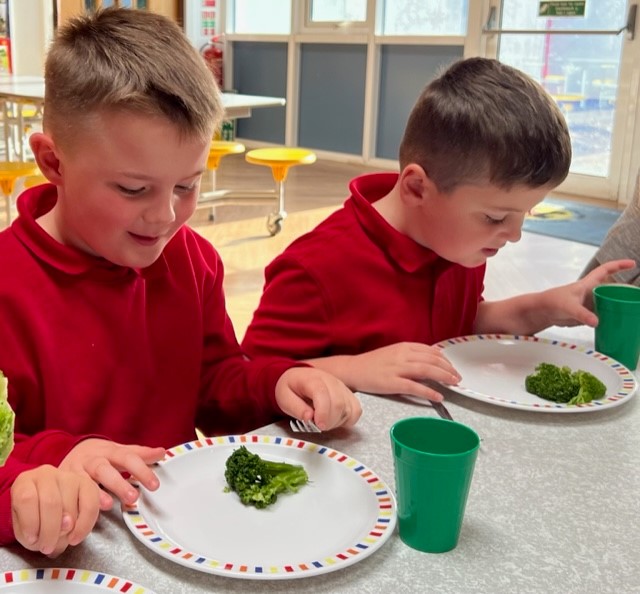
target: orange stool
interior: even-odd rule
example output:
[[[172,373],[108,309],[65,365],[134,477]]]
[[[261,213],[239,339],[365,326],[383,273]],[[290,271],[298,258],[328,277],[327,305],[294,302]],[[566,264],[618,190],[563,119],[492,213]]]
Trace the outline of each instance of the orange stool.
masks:
[[[17,179],[25,176],[29,176],[37,174],[39,170],[36,162],[9,162],[5,161],[0,163],[0,187],[4,196],[5,202],[6,216],[7,226],[11,223],[11,218],[12,197],[15,185]]]
[[[246,162],[270,167],[276,186],[275,194],[279,200],[277,210],[270,214],[267,221],[267,229],[272,237],[281,231],[282,222],[286,218],[285,203],[285,183],[289,169],[294,166],[315,163],[316,155],[311,151],[303,148],[275,147],[273,148],[261,148],[248,151],[245,156]]]
[[[22,181],[22,189],[26,189],[40,185],[44,184],[49,183],[47,178],[39,172],[38,173],[31,175],[26,176]]]
[[[206,166],[210,174],[210,183],[211,187],[210,191],[205,192],[201,192],[198,202],[203,205],[209,202],[213,202],[222,197],[229,191],[216,189],[216,173],[222,158],[226,155],[244,153],[245,147],[242,143],[231,141],[224,141],[212,140]],[[214,221],[214,205],[207,205],[212,209],[208,219]]]

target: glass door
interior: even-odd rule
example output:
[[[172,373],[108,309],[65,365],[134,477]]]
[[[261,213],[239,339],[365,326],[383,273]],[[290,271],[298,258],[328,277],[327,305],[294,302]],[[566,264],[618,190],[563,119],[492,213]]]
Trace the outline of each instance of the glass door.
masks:
[[[567,120],[572,140],[573,156],[570,175],[559,189],[565,192],[613,200],[617,200],[625,137],[631,130],[625,115],[632,99],[629,85],[622,85],[620,81],[631,78],[630,71],[625,74],[625,63],[632,61],[628,55],[633,37],[636,6],[625,0],[589,0],[578,2],[542,2],[538,0],[491,0],[488,4],[487,19],[483,28],[485,40],[485,53],[526,72],[543,85],[558,103]]]

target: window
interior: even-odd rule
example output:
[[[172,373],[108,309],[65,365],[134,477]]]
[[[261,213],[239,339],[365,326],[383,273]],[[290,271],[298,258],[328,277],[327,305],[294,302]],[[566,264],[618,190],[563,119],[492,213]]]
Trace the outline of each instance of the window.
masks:
[[[385,0],[382,6],[380,28],[383,35],[419,35],[442,36],[466,36],[467,25],[468,0]]]
[[[232,4],[229,32],[243,34],[289,34],[291,29],[291,0],[235,0]]]
[[[310,5],[310,24],[322,23],[365,22],[367,15],[367,0],[311,0]]]

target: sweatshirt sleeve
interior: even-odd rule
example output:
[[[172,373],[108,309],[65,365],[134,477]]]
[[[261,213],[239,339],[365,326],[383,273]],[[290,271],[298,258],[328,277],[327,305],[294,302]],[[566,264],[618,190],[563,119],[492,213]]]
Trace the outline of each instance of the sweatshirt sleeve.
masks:
[[[307,269],[290,257],[283,255],[272,262],[265,271],[265,286],[259,305],[247,330],[242,345],[244,350],[250,357],[265,356],[284,356],[300,360],[321,357],[329,354],[334,344],[332,336],[332,321],[331,306],[322,287]]]
[[[276,384],[284,372],[293,367],[308,366],[284,357],[258,357],[251,359],[243,353],[236,338],[232,323],[226,311],[223,284],[222,262],[216,253],[217,261],[214,274],[210,280],[210,286],[205,297],[204,343],[200,405],[196,421],[197,426],[210,435],[239,433],[251,430],[275,421],[284,415],[276,403],[275,392]]]

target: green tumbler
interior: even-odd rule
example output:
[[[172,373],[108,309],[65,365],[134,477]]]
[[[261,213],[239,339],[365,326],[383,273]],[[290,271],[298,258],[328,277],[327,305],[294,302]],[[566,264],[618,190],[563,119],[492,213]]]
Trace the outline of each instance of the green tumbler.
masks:
[[[413,417],[400,420],[393,425],[390,432],[394,461],[400,539],[409,546],[422,552],[439,553],[454,549],[457,545],[480,441],[478,435],[469,427],[453,421],[431,417]]]
[[[636,369],[640,352],[640,288],[635,286],[618,284],[607,284],[598,286],[593,289],[594,310],[598,317],[599,323],[595,330],[595,350],[618,361],[632,371]]]

